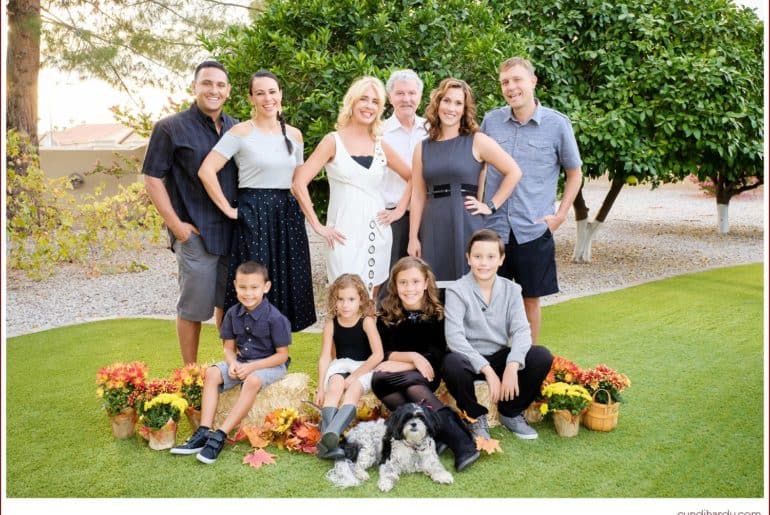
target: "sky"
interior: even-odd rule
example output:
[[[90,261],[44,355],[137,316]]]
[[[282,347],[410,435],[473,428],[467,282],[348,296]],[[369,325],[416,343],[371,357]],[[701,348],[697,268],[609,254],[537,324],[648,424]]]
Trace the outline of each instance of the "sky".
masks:
[[[65,128],[84,123],[113,123],[114,119],[109,108],[115,104],[123,107],[130,106],[130,101],[126,94],[114,89],[105,82],[97,80],[81,80],[75,73],[64,73],[51,69],[42,69],[39,79],[39,131],[41,135],[53,128]],[[154,88],[142,88],[136,96],[142,98],[148,112],[159,117],[170,95],[176,101],[187,99],[188,95],[184,89],[186,85],[181,85],[175,89],[165,90]],[[734,0],[739,4],[755,8],[760,18],[767,24],[767,0]]]

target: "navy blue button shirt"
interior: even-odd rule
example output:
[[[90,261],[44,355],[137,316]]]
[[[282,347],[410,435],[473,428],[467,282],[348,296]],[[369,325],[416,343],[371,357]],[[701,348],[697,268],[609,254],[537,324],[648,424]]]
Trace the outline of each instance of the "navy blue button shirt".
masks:
[[[224,317],[220,332],[220,337],[225,340],[235,339],[238,361],[243,362],[265,358],[275,354],[276,348],[288,346],[291,342],[291,328],[288,319],[264,297],[259,305],[250,313],[240,302],[229,308]]]
[[[197,174],[204,159],[220,139],[214,120],[200,111],[194,102],[188,110],[166,117],[155,124],[150,139],[142,170],[144,174],[164,180],[173,208],[181,220],[193,225],[199,230],[208,253],[225,256],[229,254],[234,223],[212,202]],[[231,159],[217,175],[225,197],[233,206],[237,196],[237,167]],[[238,122],[223,112],[221,119],[223,134]],[[169,230],[172,246],[175,236]]]

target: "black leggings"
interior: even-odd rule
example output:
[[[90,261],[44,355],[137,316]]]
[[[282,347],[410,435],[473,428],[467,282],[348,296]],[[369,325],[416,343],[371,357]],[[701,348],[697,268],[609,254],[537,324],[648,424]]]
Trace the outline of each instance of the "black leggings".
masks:
[[[507,417],[514,417],[524,411],[539,393],[542,383],[550,369],[553,358],[549,350],[543,346],[536,345],[531,347],[526,355],[524,367],[518,374],[519,395],[512,401],[498,401],[498,409],[501,414]],[[485,380],[484,374],[477,374],[464,354],[451,352],[445,356],[442,366],[442,374],[448,390],[455,400],[459,409],[466,412],[470,417],[476,418],[487,413],[487,408],[477,402],[475,391],[474,380]],[[484,356],[501,381],[510,349],[506,347],[490,356]]]
[[[440,377],[435,377],[430,383],[417,369],[401,372],[377,372],[373,374],[371,386],[374,393],[385,405],[389,410],[393,411],[399,406],[408,402],[423,403],[435,409],[439,409],[444,404],[433,394],[440,382]]]

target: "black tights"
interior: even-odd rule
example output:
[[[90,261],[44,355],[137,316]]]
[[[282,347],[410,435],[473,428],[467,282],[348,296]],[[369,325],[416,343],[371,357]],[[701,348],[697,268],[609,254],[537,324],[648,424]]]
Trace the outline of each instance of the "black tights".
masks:
[[[419,404],[423,403],[435,409],[442,407],[443,403],[435,396],[434,391],[440,381],[435,380],[429,383],[416,369],[404,372],[376,372],[372,379],[372,389],[375,394],[385,405],[391,411],[406,403],[413,402]]]

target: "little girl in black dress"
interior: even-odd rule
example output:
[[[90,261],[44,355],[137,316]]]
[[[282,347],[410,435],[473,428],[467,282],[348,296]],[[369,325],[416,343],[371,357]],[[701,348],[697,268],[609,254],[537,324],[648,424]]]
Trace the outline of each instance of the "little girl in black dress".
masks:
[[[381,342],[374,318],[368,315],[371,303],[367,288],[360,277],[354,274],[342,274],[329,286],[328,311],[331,316],[323,328],[322,346],[318,367],[318,388],[315,401],[321,406],[321,440],[317,443],[318,457],[328,459],[344,459],[344,452],[339,447],[339,437],[355,417],[358,400],[371,389],[372,370],[382,360],[383,354]]]

